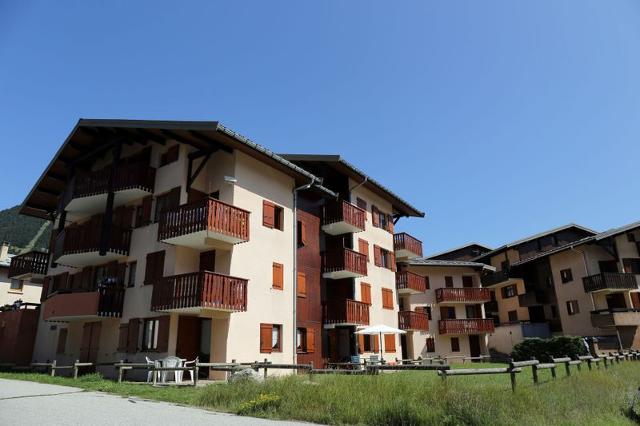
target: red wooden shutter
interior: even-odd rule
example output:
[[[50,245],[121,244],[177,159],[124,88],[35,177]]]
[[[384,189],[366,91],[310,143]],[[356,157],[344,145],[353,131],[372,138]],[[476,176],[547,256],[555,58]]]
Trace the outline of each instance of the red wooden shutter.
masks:
[[[306,287],[306,274],[302,272],[298,272],[297,275],[297,295],[301,297],[306,297],[307,290]]]
[[[306,245],[307,241],[307,227],[305,222],[300,221],[299,223],[298,221],[300,239],[299,243],[303,245]]]
[[[631,297],[633,306],[633,308],[638,309],[640,308],[640,293],[636,292],[632,292],[630,293]]]
[[[275,224],[275,205],[265,200],[263,203],[263,225],[270,228],[273,228]]]
[[[373,246],[374,258],[374,264],[377,266],[382,266],[382,254],[381,249],[379,246],[375,245]]]
[[[359,335],[358,336],[358,353],[362,354],[363,352],[364,354],[365,340],[365,336],[361,334]]]
[[[393,334],[385,334],[384,336],[385,352],[389,353],[390,352],[395,352],[396,350],[395,343],[395,335]]]
[[[40,301],[42,302],[46,299],[48,295],[51,278],[50,276],[46,276],[45,278],[44,276],[42,291],[40,297]]]
[[[273,281],[273,288],[279,289],[283,289],[283,265],[278,263],[274,262],[272,267]]]
[[[369,260],[369,245],[367,241],[363,239],[359,238],[358,241],[359,249],[359,253],[366,255],[367,261]]]
[[[119,331],[118,344],[117,351],[120,352],[125,352],[127,349],[127,345],[128,331],[129,325],[127,324],[121,324],[119,327]]]
[[[372,223],[374,227],[380,227],[379,214],[379,210],[375,207],[377,206],[372,205],[371,207],[372,219]]]
[[[158,326],[158,343],[157,348],[158,352],[167,352],[168,350],[169,333],[170,321],[170,316],[166,315],[158,318],[159,321]]]
[[[142,202],[140,219],[140,223],[136,223],[136,227],[149,225],[151,221],[153,196],[147,196],[143,198]]]
[[[306,331],[306,340],[307,338],[306,344],[307,346],[306,351],[307,353],[311,353],[315,352],[315,330],[312,328],[307,328]]]
[[[397,268],[395,254],[392,252],[387,253],[389,254],[390,267],[391,271],[396,272],[397,270]]]
[[[362,282],[361,283],[361,302],[364,303],[371,305],[371,288],[370,284]]]
[[[379,344],[379,337],[378,335],[374,335],[373,338],[373,352],[379,352],[380,347]]]
[[[140,324],[140,319],[136,318],[130,318],[128,325],[127,333],[126,352],[129,353],[136,353],[138,348],[138,343]]]
[[[395,232],[394,231],[393,215],[386,215],[387,225],[386,230],[391,233]]]
[[[260,353],[272,353],[272,330],[273,326],[270,324],[260,324]]]

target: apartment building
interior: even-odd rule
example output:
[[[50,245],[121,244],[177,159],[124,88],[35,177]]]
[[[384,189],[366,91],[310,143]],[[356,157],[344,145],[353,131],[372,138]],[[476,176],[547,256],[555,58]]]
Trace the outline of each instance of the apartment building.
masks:
[[[465,357],[476,357],[488,354],[488,334],[494,330],[493,320],[485,318],[484,304],[491,300],[491,290],[481,288],[481,277],[484,271],[492,272],[494,268],[481,263],[466,260],[488,250],[485,246],[473,244],[424,258],[405,259],[398,262],[400,303],[399,322],[401,328],[408,332],[403,337],[403,358],[432,357],[446,357],[452,361]]]
[[[498,325],[490,338],[490,347],[507,354],[516,343],[527,337],[546,337],[554,335],[592,336],[598,338],[600,349],[637,348],[640,344],[637,327],[640,323],[640,315],[635,310],[640,307],[638,280],[637,275],[640,271],[640,251],[636,241],[640,222],[600,233],[572,224],[532,236],[484,254],[474,260],[486,262],[496,267],[497,271],[483,276],[483,284],[495,290],[495,301],[487,305],[487,309]]]
[[[381,323],[397,327],[398,311],[395,274],[394,224],[400,217],[425,215],[370,177],[337,156],[277,155],[216,122],[137,121],[123,120],[80,120],[23,203],[21,213],[54,221],[49,268],[44,278],[41,315],[33,358],[39,361],[57,359],[60,364],[76,360],[103,363],[124,359],[137,362],[171,355],[211,362],[265,359],[275,362],[312,362],[319,364],[377,350],[382,343],[390,357],[401,356],[398,337],[385,337],[383,342],[359,342],[354,333],[357,326]]]

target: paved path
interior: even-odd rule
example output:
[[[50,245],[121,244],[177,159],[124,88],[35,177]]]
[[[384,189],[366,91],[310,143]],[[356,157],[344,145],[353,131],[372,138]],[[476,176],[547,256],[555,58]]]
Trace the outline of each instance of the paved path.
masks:
[[[157,426],[166,425],[175,426],[184,424],[195,425],[222,425],[237,426],[252,425],[275,426],[280,425],[301,426],[309,423],[282,422],[243,417],[161,402],[157,402],[96,392],[87,392],[77,388],[24,381],[0,379],[0,425],[113,425],[134,425],[139,426],[150,424]]]

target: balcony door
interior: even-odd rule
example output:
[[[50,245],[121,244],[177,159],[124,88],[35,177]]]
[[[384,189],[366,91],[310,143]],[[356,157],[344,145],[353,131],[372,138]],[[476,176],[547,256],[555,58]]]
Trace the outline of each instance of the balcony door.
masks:
[[[615,293],[607,294],[606,297],[607,306],[609,310],[618,309],[623,309],[627,308],[624,293],[617,292]]]
[[[209,251],[200,253],[199,266],[199,271],[208,271],[215,272],[215,250]]]
[[[441,320],[452,319],[456,319],[456,316],[455,307],[441,306],[440,309],[440,318]]]
[[[470,356],[473,357],[479,357],[481,354],[481,350],[480,339],[478,335],[471,335],[469,336]]]
[[[618,265],[616,261],[614,260],[609,260],[607,261],[599,261],[599,268],[601,273],[617,273],[618,271]]]

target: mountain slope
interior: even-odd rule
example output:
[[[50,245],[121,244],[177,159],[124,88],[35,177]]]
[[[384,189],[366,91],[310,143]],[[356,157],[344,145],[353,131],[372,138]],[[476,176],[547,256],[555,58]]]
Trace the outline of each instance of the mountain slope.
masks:
[[[18,214],[19,206],[0,211],[0,242],[5,241],[10,244],[10,252],[15,253],[19,253],[22,249],[26,248],[33,239],[37,237],[31,248],[35,250],[46,250],[48,247],[51,229],[51,223],[44,220]],[[43,230],[41,229],[46,222],[47,226]]]

